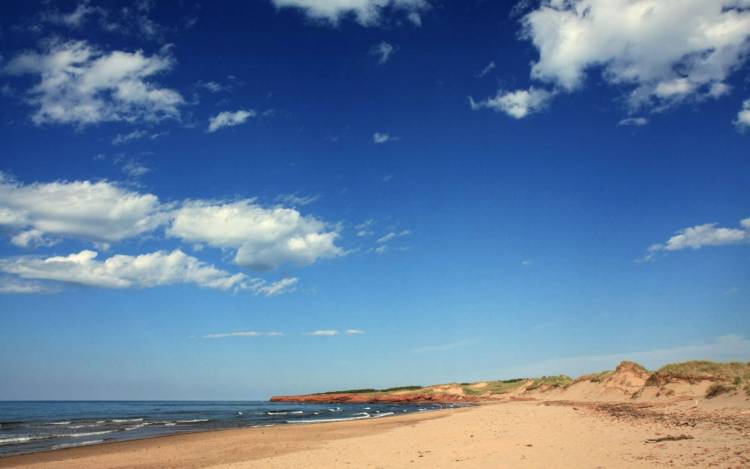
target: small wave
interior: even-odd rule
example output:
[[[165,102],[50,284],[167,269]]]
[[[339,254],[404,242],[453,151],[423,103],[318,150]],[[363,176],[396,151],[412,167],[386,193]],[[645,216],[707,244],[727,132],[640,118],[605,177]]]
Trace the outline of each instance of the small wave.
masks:
[[[71,421],[62,421],[58,422],[50,422],[49,425],[67,425],[71,423]]]
[[[243,412],[239,411],[236,413],[239,415],[243,415]]]
[[[138,429],[144,427],[148,425],[148,423],[142,423],[133,426],[127,427],[123,430],[126,431],[130,431]]]
[[[77,438],[89,436],[100,435],[111,433],[112,433],[113,430],[107,430],[103,431],[89,432],[80,433],[64,434],[58,436],[64,437]]]
[[[92,440],[75,443],[72,443],[60,444],[52,446],[52,449],[59,449],[73,447],[83,446],[97,444],[101,443],[105,440],[100,439],[98,440]]]
[[[112,419],[111,422],[116,423],[124,423],[135,422],[139,422],[143,421],[143,418],[132,418],[130,419]]]
[[[41,440],[51,438],[55,438],[51,436],[38,435],[36,436],[21,436],[9,438],[0,439],[0,446],[7,445],[28,443],[29,442],[37,440]]]
[[[394,415],[394,412],[385,412],[383,413],[379,413],[376,415],[372,417],[374,418],[380,418],[389,416]]]
[[[265,414],[270,416],[277,415],[297,415],[304,414],[304,411],[269,411]]]
[[[180,423],[197,423],[206,422],[210,420],[208,419],[190,419],[186,420],[178,420],[175,422]]]
[[[357,415],[350,417],[335,418],[323,419],[313,419],[291,420],[287,420],[286,423],[289,424],[311,424],[315,423],[336,422],[356,420],[365,419],[371,418],[370,414],[364,413],[367,415]]]
[[[77,429],[93,427],[99,426],[96,424],[81,424],[79,425],[72,425],[67,428],[72,429]]]

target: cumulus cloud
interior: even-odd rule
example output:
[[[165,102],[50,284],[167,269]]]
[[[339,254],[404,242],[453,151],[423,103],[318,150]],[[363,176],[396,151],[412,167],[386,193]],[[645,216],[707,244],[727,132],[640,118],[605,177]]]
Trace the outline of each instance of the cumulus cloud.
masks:
[[[218,333],[208,334],[203,336],[203,338],[210,339],[214,339],[234,337],[279,337],[285,335],[281,332],[272,331],[270,332],[244,331],[236,331],[238,332]]]
[[[431,5],[425,0],[271,0],[277,8],[295,8],[301,10],[312,19],[323,21],[336,25],[342,19],[349,16],[354,17],[362,26],[375,26],[382,23],[384,16],[388,13],[396,13],[405,14],[408,20],[416,26],[421,26],[421,13],[429,9]]]
[[[228,111],[222,112],[210,118],[209,121],[208,132],[214,132],[222,128],[235,126],[243,124],[250,118],[256,116],[256,112],[252,110],[239,110],[234,112]]]
[[[45,258],[27,256],[0,260],[0,270],[26,280],[45,280],[108,288],[144,288],[183,283],[192,283],[202,287],[224,290],[236,289],[258,291],[259,286],[256,281],[241,273],[233,275],[202,262],[178,250],[170,252],[160,251],[136,256],[124,255],[114,255],[102,261],[96,260],[98,253],[89,249],[66,256],[56,256]]]
[[[490,109],[496,112],[503,112],[516,119],[521,119],[544,108],[555,93],[545,90],[531,87],[527,90],[505,91],[500,90],[495,97],[490,97],[478,102],[470,97],[469,102],[472,110]]]
[[[241,200],[236,202],[216,203],[201,201],[188,202],[175,210],[173,221],[167,230],[167,234],[194,243],[203,243],[219,248],[236,250],[234,260],[237,264],[256,270],[271,270],[285,263],[308,265],[320,259],[341,256],[345,252],[334,243],[339,236],[338,229],[312,216],[304,216],[295,209],[278,207],[265,208],[250,200]]]
[[[97,251],[85,250],[65,256],[40,257],[28,256],[0,259],[0,271],[15,276],[10,285],[24,285],[17,280],[44,281],[63,284],[75,284],[93,287],[123,289],[128,288],[151,288],[161,286],[179,284],[194,284],[200,287],[228,291],[245,291],[255,294],[269,297],[291,292],[297,282],[297,278],[287,278],[271,283],[259,278],[251,278],[242,273],[232,274],[201,261],[177,249],[170,252],[160,251],[135,256],[127,255],[114,255],[102,261],[97,260],[98,255]],[[50,289],[49,284],[30,284],[29,288]]]
[[[686,228],[679,231],[664,243],[654,244],[649,247],[645,256],[639,260],[653,260],[656,253],[664,251],[677,251],[687,249],[691,249],[696,250],[706,246],[717,246],[738,244],[750,242],[750,218],[741,219],[739,228],[730,228],[718,227],[716,223],[709,223]]]
[[[99,182],[81,181],[22,184],[17,182],[0,172],[0,225],[23,232],[15,236],[13,241],[15,245],[47,244],[43,241],[48,235],[80,238],[102,242],[120,241],[152,230],[165,221],[164,208],[156,196],[131,191],[109,182]]]
[[[750,99],[744,101],[742,108],[738,113],[735,124],[738,129],[742,131],[747,130],[750,126]]]
[[[688,101],[719,97],[727,93],[729,88],[725,81],[745,61],[750,45],[750,11],[743,0],[541,0],[536,8],[521,17],[522,37],[533,44],[539,55],[531,67],[531,78],[558,90],[573,92],[583,87],[590,72],[600,70],[606,83],[626,89],[630,113],[641,109],[660,110]],[[526,116],[521,106],[517,116]]]
[[[180,119],[180,108],[186,103],[178,91],[161,86],[154,81],[155,76],[173,69],[174,61],[166,47],[156,54],[148,56],[139,50],[134,52],[120,51],[103,52],[84,41],[52,42],[40,52],[25,52],[11,59],[3,69],[5,74],[38,76],[39,82],[28,90],[28,102],[36,109],[32,116],[32,121],[37,124],[55,123],[85,125],[114,121],[133,122],[141,121],[154,122],[166,119]]]
[[[374,46],[370,49],[370,55],[376,56],[380,65],[387,63],[390,59],[395,50],[394,46],[387,42],[383,41],[378,44]]]
[[[345,334],[350,336],[353,335],[361,335],[365,334],[365,331],[360,329],[347,329],[345,332]]]
[[[11,233],[11,243],[26,248],[54,245],[64,238],[89,241],[102,246],[147,234],[162,228],[166,234],[192,245],[211,246],[234,252],[234,263],[255,270],[271,270],[283,264],[309,265],[321,259],[342,256],[347,253],[336,244],[340,229],[313,216],[304,215],[297,209],[280,206],[264,207],[249,199],[227,202],[195,200],[162,204],[155,195],[128,190],[112,182],[68,181],[22,184],[0,172],[0,226]],[[268,296],[294,290],[297,278],[288,278],[272,284],[256,284],[258,291]],[[312,201],[308,198],[299,198],[300,206]],[[142,174],[135,161],[134,175]]]

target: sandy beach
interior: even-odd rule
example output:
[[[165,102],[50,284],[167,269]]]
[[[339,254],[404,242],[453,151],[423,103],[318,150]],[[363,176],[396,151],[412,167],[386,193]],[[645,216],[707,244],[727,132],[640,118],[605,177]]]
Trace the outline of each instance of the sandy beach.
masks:
[[[0,467],[57,468],[212,468],[218,469],[315,467],[338,468],[368,467],[375,468],[419,467],[428,468],[453,467],[489,468],[506,467],[747,467],[750,463],[750,413],[744,401],[738,406],[736,399],[710,403],[685,400],[673,403],[588,403],[564,401],[512,400],[471,407],[365,421],[356,421],[311,425],[244,429],[191,434],[70,449],[0,459]]]

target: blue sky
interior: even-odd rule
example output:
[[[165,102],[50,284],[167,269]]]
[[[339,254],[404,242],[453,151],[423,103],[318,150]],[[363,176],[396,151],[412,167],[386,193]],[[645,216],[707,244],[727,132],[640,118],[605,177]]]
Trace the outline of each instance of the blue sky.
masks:
[[[626,357],[656,368],[666,362],[700,358],[747,360],[750,355],[750,81],[750,13],[747,2],[612,0],[506,2],[409,0],[259,0],[248,2],[12,2],[3,4],[0,19],[0,293],[0,399],[254,399],[280,393],[502,378],[548,373],[583,373],[611,367]]]

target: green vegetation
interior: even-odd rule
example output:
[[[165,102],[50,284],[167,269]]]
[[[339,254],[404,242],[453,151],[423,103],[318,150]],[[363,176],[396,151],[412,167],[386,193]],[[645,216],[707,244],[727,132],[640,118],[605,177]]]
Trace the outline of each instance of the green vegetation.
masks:
[[[526,389],[530,391],[545,386],[551,388],[565,387],[572,383],[573,379],[566,375],[558,375],[556,376],[544,376],[540,378],[535,378],[532,383],[532,384]]]
[[[724,384],[715,383],[710,386],[706,392],[705,397],[709,399],[735,390],[737,388],[734,386]]]
[[[581,376],[574,381],[590,381],[596,383],[602,382],[603,381],[614,373],[614,371],[608,370],[589,374]]]
[[[381,392],[386,392],[405,391],[419,390],[423,389],[423,387],[414,385],[415,386],[405,386],[382,389]]]
[[[503,394],[511,392],[516,389],[522,386],[528,380],[521,378],[515,379],[494,381],[490,381],[485,389],[491,394]]]
[[[323,392],[318,394],[324,395],[333,394],[358,394],[371,393],[390,392],[410,390],[418,390],[422,389],[422,386],[402,386],[396,387],[383,389],[365,388],[359,389],[343,390]]]
[[[732,383],[739,386],[744,383],[750,383],[750,362],[734,362],[722,363],[707,361],[689,361],[687,362],[666,365],[658,370],[656,374],[662,376],[686,379],[714,379]]]
[[[331,391],[319,393],[317,394],[325,394],[323,395],[332,394],[351,394],[370,393],[374,393],[379,391],[377,389],[369,388],[364,388],[362,389],[341,390],[337,391]]]

